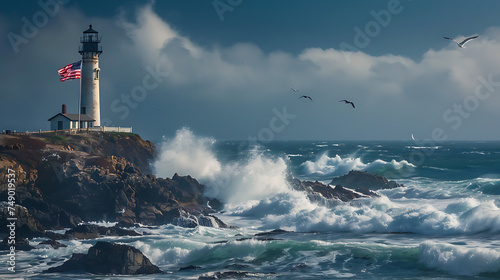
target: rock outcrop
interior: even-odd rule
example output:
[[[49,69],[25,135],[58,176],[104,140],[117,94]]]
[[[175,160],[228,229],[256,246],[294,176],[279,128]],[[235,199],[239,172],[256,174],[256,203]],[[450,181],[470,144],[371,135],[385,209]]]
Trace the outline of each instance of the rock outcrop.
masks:
[[[24,237],[43,236],[46,229],[75,228],[84,221],[108,220],[129,224],[159,225],[170,223],[193,226],[199,225],[223,227],[228,227],[223,222],[209,215],[218,211],[206,205],[223,205],[218,201],[203,196],[205,186],[189,176],[182,177],[176,174],[171,178],[158,178],[151,174],[150,164],[154,159],[156,152],[153,142],[143,140],[137,134],[123,133],[91,133],[93,134],[29,136],[0,134],[0,181],[6,182],[9,169],[15,176],[15,195],[16,215],[18,219],[18,234]],[[5,233],[6,227],[1,224],[5,222],[7,207],[3,207],[0,213],[0,233]],[[7,184],[0,184],[0,196],[7,197]],[[185,223],[186,218],[192,222]]]
[[[72,229],[68,230],[63,234],[61,234],[50,232],[46,232],[44,235],[54,240],[69,239],[93,239],[102,237],[117,236],[141,236],[141,234],[133,230],[129,230],[121,228],[116,226],[110,227],[99,226],[94,224],[82,224]]]
[[[161,273],[161,270],[137,249],[131,246],[111,243],[109,242],[99,241],[89,249],[87,254],[73,254],[70,260],[57,267],[50,268],[44,273],[52,273],[72,271],[85,271],[94,274],[99,274],[103,275],[110,274],[131,275]]]
[[[348,202],[354,199],[372,197],[379,197],[380,195],[375,192],[375,190],[401,187],[401,185],[394,181],[388,181],[385,177],[371,174],[366,172],[358,171],[351,171],[347,174],[333,179],[331,183],[327,185],[317,181],[313,182],[303,181],[289,177],[288,180],[293,189],[307,193],[308,199],[321,205],[332,207],[336,206],[340,201],[344,202]]]
[[[0,228],[4,230],[8,229],[8,225],[12,222],[7,219],[13,217],[17,219],[15,223],[16,223],[16,235],[24,237],[29,238],[35,237],[43,235],[43,227],[38,220],[29,213],[28,209],[20,205],[16,205],[12,208],[9,207],[9,204],[5,203],[6,204],[0,204],[1,209],[0,212]],[[14,209],[11,213],[10,209],[11,209]]]
[[[389,189],[394,188],[401,187],[401,185],[394,181],[388,181],[385,177],[371,174],[367,172],[360,171],[356,171],[352,170],[347,174],[333,179],[330,185],[341,185],[348,188],[353,189],[363,188],[367,190]]]
[[[46,240],[38,244],[41,245],[50,245],[52,248],[57,249],[67,247],[67,245],[61,243],[53,239],[48,239],[50,240]]]
[[[29,240],[26,238],[20,237],[17,235],[11,239],[10,236],[5,237],[1,243],[0,244],[0,250],[10,250],[11,246],[15,246],[15,250],[25,251],[29,251],[35,248],[29,244]]]
[[[301,181],[293,178],[290,182],[291,186],[296,190],[305,192],[310,200],[326,206],[335,206],[339,201],[348,202],[354,199],[365,197],[375,197],[380,196],[374,192],[368,191],[369,190],[364,191],[347,189],[341,185],[337,185],[334,187],[322,183],[317,181],[313,182],[307,181]]]

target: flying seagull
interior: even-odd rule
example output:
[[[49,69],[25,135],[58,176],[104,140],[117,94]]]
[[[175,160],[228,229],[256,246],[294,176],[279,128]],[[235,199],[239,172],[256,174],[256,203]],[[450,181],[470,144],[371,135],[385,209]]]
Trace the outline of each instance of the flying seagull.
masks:
[[[302,98],[307,98],[311,100],[312,101],[313,101],[311,97],[310,96],[302,95],[303,96],[299,97],[299,99]]]
[[[445,37],[442,38],[446,39],[450,40],[454,42],[461,48],[465,48],[465,44],[471,40],[478,38],[480,36],[471,36],[473,37],[469,37],[465,39],[461,42],[460,43],[451,38]]]
[[[353,102],[346,100],[342,100],[338,102],[345,102],[347,104],[351,104],[352,107],[355,108],[355,106]]]
[[[293,92],[299,92],[300,90],[293,87],[293,80],[291,80],[291,86],[292,84],[291,88]]]

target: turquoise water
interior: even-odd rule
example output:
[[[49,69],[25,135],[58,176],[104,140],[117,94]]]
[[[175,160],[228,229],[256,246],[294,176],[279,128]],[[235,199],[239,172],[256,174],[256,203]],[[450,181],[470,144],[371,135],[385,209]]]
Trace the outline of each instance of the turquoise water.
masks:
[[[164,274],[137,277],[99,276],[78,273],[68,274],[51,274],[49,279],[194,279],[213,276],[221,272],[240,272],[239,276],[229,279],[500,279],[500,142],[446,142],[429,145],[406,141],[377,142],[361,141],[301,141],[275,142],[250,148],[245,142],[227,141],[215,141],[186,133],[161,144],[160,160],[155,164],[156,173],[161,176],[171,176],[176,172],[192,175],[207,186],[207,194],[226,201],[226,210],[217,216],[227,223],[239,227],[235,229],[205,228],[187,229],[169,225],[153,228],[135,228],[148,235],[131,238],[101,238],[134,246],[139,249],[163,270]],[[360,199],[347,203],[318,204],[308,201],[304,194],[289,189],[285,178],[289,174],[302,180],[317,180],[328,184],[333,177],[343,175],[353,169],[366,171],[384,176],[403,184],[402,188],[379,191],[380,198]],[[55,250],[47,247],[19,253],[18,276],[48,279],[39,273],[51,266],[59,265],[74,253],[85,253],[97,240],[63,240],[68,247]],[[269,231],[282,228],[286,233],[267,235],[259,240],[255,234]],[[192,160],[189,165],[178,159],[184,156]],[[196,265],[196,269],[180,270],[180,268]],[[44,239],[34,239],[31,243],[35,245]],[[4,277],[13,275],[2,272]],[[104,221],[99,224],[113,225]]]

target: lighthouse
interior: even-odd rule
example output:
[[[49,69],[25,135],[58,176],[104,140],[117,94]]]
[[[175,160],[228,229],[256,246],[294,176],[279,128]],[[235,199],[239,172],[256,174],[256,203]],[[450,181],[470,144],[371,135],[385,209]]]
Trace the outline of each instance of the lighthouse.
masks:
[[[132,133],[132,127],[125,127],[119,126],[115,127],[105,126],[101,126],[100,117],[100,106],[99,83],[100,74],[99,61],[99,57],[102,52],[98,32],[89,25],[89,29],[83,32],[83,35],[80,40],[81,44],[79,49],[82,59],[74,63],[69,64],[58,70],[58,74],[61,76],[60,81],[75,79],[80,79],[79,114],[68,114],[66,108],[63,104],[61,112],[52,117],[48,120],[50,123],[50,130],[56,131],[64,131],[72,133],[76,130],[83,128],[83,132],[117,132]]]
[[[96,121],[92,124],[95,126],[100,126],[100,111],[99,88],[99,77],[100,73],[99,62],[99,57],[102,52],[102,48],[100,45],[100,39],[98,36],[98,32],[92,28],[91,24],[88,30],[84,31],[80,41],[81,45],[79,48],[79,52],[82,56],[81,75],[81,95],[80,114],[85,115]]]

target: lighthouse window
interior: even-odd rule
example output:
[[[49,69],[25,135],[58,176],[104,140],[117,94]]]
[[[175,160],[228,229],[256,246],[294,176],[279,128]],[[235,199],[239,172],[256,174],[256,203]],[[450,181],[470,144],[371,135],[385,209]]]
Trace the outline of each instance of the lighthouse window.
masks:
[[[95,80],[99,80],[99,74],[100,70],[101,69],[97,68],[95,70]]]

